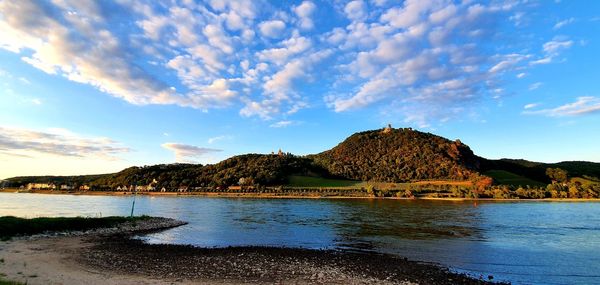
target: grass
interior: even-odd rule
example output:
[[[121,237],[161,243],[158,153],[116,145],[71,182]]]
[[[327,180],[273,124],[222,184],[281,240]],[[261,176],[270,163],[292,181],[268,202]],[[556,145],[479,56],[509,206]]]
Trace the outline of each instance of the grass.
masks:
[[[29,219],[10,216],[0,217],[0,240],[6,240],[16,236],[30,235],[48,232],[75,231],[80,231],[113,226],[127,221],[131,221],[147,219],[147,216],[135,217],[134,218],[113,216],[113,217],[90,218],[82,217],[73,217],[37,218]]]
[[[289,177],[288,186],[297,187],[355,187],[359,187],[362,182],[358,181],[347,180],[337,179],[332,179],[319,177],[303,176],[293,175]]]
[[[24,283],[17,282],[11,281],[6,280],[0,277],[0,285],[24,285]]]
[[[585,186],[588,186],[594,184],[600,184],[600,182],[584,178],[580,177],[574,177],[570,179],[570,182],[578,182]]]
[[[339,179],[332,179],[320,177],[293,175],[288,178],[288,186],[293,187],[307,187],[316,188],[320,187],[345,188],[352,189],[367,188],[371,186],[378,190],[385,189],[390,190],[405,189],[409,189],[413,186],[436,185],[448,185],[463,186],[467,187],[472,186],[472,182],[470,181],[433,180],[399,183],[364,181],[358,181]]]
[[[473,181],[463,181],[443,180],[425,180],[421,181],[414,182],[411,184],[418,185],[442,185],[459,186],[463,186],[468,187],[473,185]]]
[[[491,170],[485,172],[483,174],[493,178],[495,180],[500,184],[507,185],[520,186],[524,186],[528,185],[532,186],[545,187],[547,184],[534,180],[528,178],[508,171],[500,170]]]

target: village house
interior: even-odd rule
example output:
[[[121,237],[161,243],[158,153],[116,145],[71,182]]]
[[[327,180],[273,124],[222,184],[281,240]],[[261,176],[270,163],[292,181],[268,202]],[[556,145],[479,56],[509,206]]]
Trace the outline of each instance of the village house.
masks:
[[[73,190],[74,188],[73,186],[65,184],[63,184],[60,186],[60,190],[64,190],[68,191],[69,190]]]
[[[81,185],[79,188],[80,191],[86,191],[90,190],[90,187],[87,185]]]
[[[28,183],[26,187],[27,190],[42,190],[53,189],[55,188],[54,184],[50,183],[51,184],[45,183]]]
[[[187,186],[181,186],[178,188],[178,192],[187,192],[189,187]]]

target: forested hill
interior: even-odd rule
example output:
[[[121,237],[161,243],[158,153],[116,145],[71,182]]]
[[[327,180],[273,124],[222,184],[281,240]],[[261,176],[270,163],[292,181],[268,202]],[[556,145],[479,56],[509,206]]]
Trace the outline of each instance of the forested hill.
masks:
[[[393,129],[389,127],[382,129],[355,133],[333,148],[318,154],[301,157],[290,154],[250,154],[235,156],[218,163],[210,165],[190,164],[164,164],[140,167],[131,167],[113,174],[74,176],[48,176],[16,177],[5,180],[0,186],[20,187],[30,183],[52,183],[56,185],[88,185],[95,189],[115,189],[119,186],[138,184],[143,185],[153,184],[157,188],[173,189],[182,186],[207,187],[220,188],[236,185],[260,185],[264,186],[285,185],[291,176],[304,176],[362,181],[387,182],[406,182],[424,180],[460,180],[483,181],[486,175],[493,178],[497,184],[520,185],[544,185],[552,182],[547,173],[547,168],[560,169],[567,172],[569,177],[582,177],[591,181],[600,181],[600,163],[584,162],[563,162],[551,164],[509,159],[491,160],[479,157],[473,153],[469,147],[458,140],[453,141],[433,134],[416,131],[408,128]]]
[[[442,137],[405,128],[395,129],[389,127],[382,130],[367,131],[354,134],[332,149],[310,157],[314,159],[316,163],[327,169],[331,174],[354,180],[392,182],[432,179],[466,180],[476,176],[480,166],[480,158],[474,155],[470,148],[458,140],[452,141]]]
[[[597,181],[600,177],[600,163],[589,162],[585,161],[567,161],[555,163],[544,163],[529,161],[521,159],[505,159],[493,160],[481,159],[481,171],[485,173],[490,170],[503,170],[546,184],[552,182],[546,173],[548,168],[558,168],[566,171],[569,177],[581,177]]]
[[[243,184],[248,185],[281,185],[286,183],[288,177],[293,174],[326,177],[330,176],[326,170],[313,163],[311,159],[287,154],[247,154],[233,157],[212,165],[190,164],[164,164],[140,167],[131,167],[114,174],[79,176],[43,176],[17,177],[6,179],[10,186],[20,186],[29,183],[53,183],[58,185],[65,184],[76,186],[85,184],[97,189],[107,188],[114,189],[120,186],[131,185],[147,185],[152,183],[158,188],[164,187],[171,189],[181,186],[224,187]]]

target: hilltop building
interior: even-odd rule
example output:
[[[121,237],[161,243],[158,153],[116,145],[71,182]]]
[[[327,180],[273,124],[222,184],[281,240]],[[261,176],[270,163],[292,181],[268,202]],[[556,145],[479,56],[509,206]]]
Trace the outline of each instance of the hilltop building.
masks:
[[[387,124],[389,125],[383,129],[382,132],[384,134],[386,134],[392,132],[393,128],[392,128],[391,124]]]

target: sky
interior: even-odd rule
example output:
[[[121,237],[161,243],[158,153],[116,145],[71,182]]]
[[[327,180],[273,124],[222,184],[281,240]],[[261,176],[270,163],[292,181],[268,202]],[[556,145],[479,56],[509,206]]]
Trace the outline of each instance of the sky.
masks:
[[[385,127],[408,127],[463,141],[478,155],[488,158],[520,158],[544,162],[575,160],[600,161],[600,1],[470,1],[433,0],[277,1],[238,0],[182,1],[0,0],[0,179],[20,175],[68,175],[116,172],[126,167],[179,162],[208,164],[243,153],[269,153],[278,149],[300,155],[322,152],[336,145],[355,132]]]

